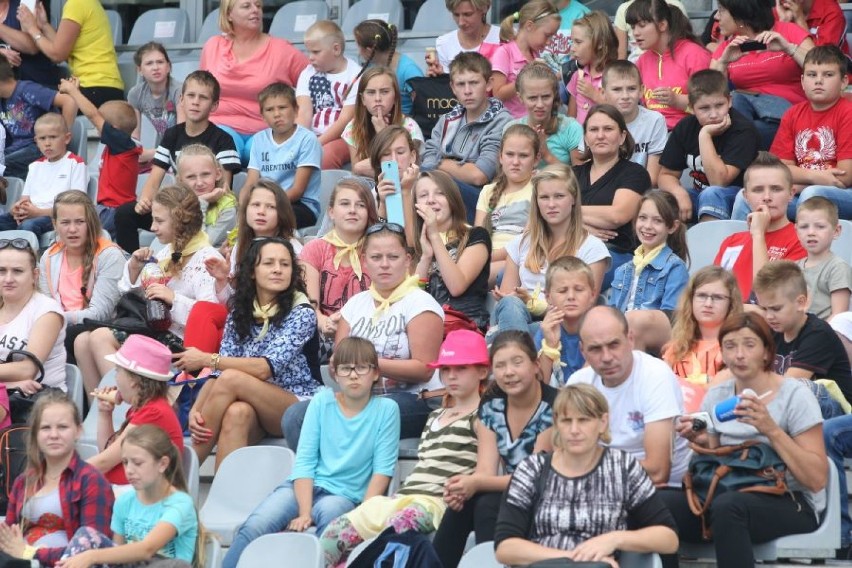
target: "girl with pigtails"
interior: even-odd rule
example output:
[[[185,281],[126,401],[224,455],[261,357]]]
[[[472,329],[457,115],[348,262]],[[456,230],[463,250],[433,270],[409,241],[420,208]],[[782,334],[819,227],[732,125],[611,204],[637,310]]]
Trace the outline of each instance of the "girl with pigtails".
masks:
[[[410,115],[412,111],[411,87],[408,83],[409,79],[424,76],[417,64],[408,56],[396,51],[398,40],[398,28],[392,24],[376,19],[371,19],[360,22],[353,30],[360,56],[365,63],[362,69],[361,74],[371,65],[380,65],[388,67],[395,73],[401,95],[401,106],[403,114]]]

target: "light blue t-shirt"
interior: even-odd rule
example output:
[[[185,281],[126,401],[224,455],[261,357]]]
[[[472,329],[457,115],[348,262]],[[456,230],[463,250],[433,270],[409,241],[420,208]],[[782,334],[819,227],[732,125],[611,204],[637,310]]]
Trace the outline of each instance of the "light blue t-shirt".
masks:
[[[407,82],[408,79],[423,76],[423,71],[412,58],[404,54],[400,54],[400,56],[396,70],[396,74],[401,94],[401,109],[403,114],[407,116],[411,115],[413,104],[411,97],[412,88]]]
[[[321,181],[322,148],[315,134],[310,130],[298,125],[291,137],[281,144],[274,142],[271,127],[261,131],[254,135],[248,167],[258,171],[263,178],[270,178],[280,185],[287,191],[293,186],[297,167],[309,167],[313,168],[308,184],[300,200],[307,207],[319,218],[320,214],[319,198]]]
[[[557,131],[547,137],[547,148],[560,162],[571,165],[571,151],[577,149],[583,140],[583,128],[576,119],[560,114],[557,118]],[[511,121],[505,125],[504,131],[514,124],[523,124],[528,125],[528,115]],[[539,166],[543,167],[547,165],[543,160]]]
[[[198,528],[197,515],[192,498],[185,492],[176,491],[159,502],[149,505],[142,504],[138,499],[135,491],[127,491],[119,496],[114,505],[111,526],[113,533],[122,536],[126,543],[141,542],[159,522],[169,523],[177,529],[177,535],[162,548],[157,554],[164,557],[182,560],[192,563],[194,557]]]
[[[344,417],[332,389],[323,389],[313,397],[307,409],[301,432],[295,466],[289,479],[312,478],[315,486],[321,487],[332,494],[342,496],[359,504],[363,499],[371,478],[375,473],[392,477],[395,471],[399,448],[400,420],[399,406],[391,399],[374,396],[360,413],[350,418]]]

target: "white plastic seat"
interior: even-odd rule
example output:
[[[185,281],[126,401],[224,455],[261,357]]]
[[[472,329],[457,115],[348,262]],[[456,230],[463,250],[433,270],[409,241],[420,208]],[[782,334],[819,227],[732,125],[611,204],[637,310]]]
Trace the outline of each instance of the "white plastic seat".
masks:
[[[83,422],[83,433],[78,443],[97,445],[98,409],[95,403],[90,408]],[[128,403],[124,402],[116,406],[113,412],[113,426],[116,431],[121,427],[126,417],[127,412],[130,407]],[[111,370],[101,380],[99,387],[103,387],[116,386],[116,370]]]
[[[74,403],[82,418],[84,411],[84,403],[83,380],[81,371],[75,364],[66,364],[65,368],[66,374],[66,383],[67,395]]]
[[[446,4],[444,0],[426,0],[420,7],[416,18],[413,23],[411,31],[424,33],[431,32],[440,35],[457,29],[457,26],[450,11],[446,9]],[[405,41],[406,45],[413,41],[428,41],[430,46],[435,46],[435,39],[425,38],[422,40],[411,40]]]
[[[76,449],[79,456],[82,460],[86,461],[99,453],[97,445],[92,444],[88,443],[78,442],[76,445]]]
[[[329,7],[325,0],[298,0],[284,5],[276,12],[269,29],[269,34],[293,42],[302,42],[307,29],[317,21],[328,19]]]
[[[706,266],[712,265],[721,244],[724,239],[735,233],[748,230],[747,223],[743,221],[725,220],[718,220],[699,223],[688,229],[687,234],[687,245],[690,256],[689,272],[691,276],[700,269]]]
[[[284,565],[302,568],[323,568],[322,552],[318,538],[314,534],[293,532],[283,532],[264,535],[252,541],[244,550],[237,564],[237,568],[254,568],[262,566],[268,566],[276,564],[272,559],[278,559]]]
[[[6,177],[7,185],[6,194],[7,198],[5,203],[2,208],[5,211],[9,211],[14,204],[21,198],[24,187],[24,180],[16,177]]]
[[[88,163],[88,125],[91,124],[86,117],[77,117],[73,123],[71,132],[72,136],[68,148],[68,150],[82,158],[84,162]],[[71,188],[78,189],[85,191],[86,188]]]
[[[769,542],[753,545],[754,556],[756,560],[769,561],[797,558],[818,559],[834,558],[836,549],[840,548],[840,538],[841,530],[839,492],[839,475],[833,462],[828,461],[829,476],[826,492],[826,506],[820,526],[814,532],[784,536]],[[679,553],[684,556],[692,558],[715,558],[715,551],[713,543],[701,544],[688,543],[681,541]]]
[[[839,237],[832,242],[831,251],[848,263],[852,263],[852,221],[840,219],[839,221],[841,228],[841,233]]]
[[[10,240],[22,238],[27,240],[34,251],[39,252],[39,243],[38,238],[33,232],[25,230],[13,229],[14,230],[0,231],[0,240]]]
[[[404,13],[402,3],[398,0],[359,0],[349,7],[343,20],[341,27],[344,34],[348,36],[352,35],[355,27],[362,21],[370,19],[378,19],[394,25],[401,31],[404,27]],[[447,10],[444,6],[443,11]]]
[[[144,12],[136,19],[128,39],[128,45],[141,45],[151,41],[156,41],[166,46],[175,44],[190,43],[190,29],[188,13],[182,8],[155,8]],[[120,53],[119,60],[125,62],[133,62],[133,53],[129,52]]]
[[[223,560],[222,551],[222,547],[219,541],[212,535],[208,534],[204,545],[204,568],[220,568]]]
[[[311,227],[307,227],[300,230],[301,236],[321,236],[327,230],[331,228],[330,220],[327,213],[331,196],[335,186],[341,179],[352,176],[351,171],[341,170],[323,170],[321,173],[321,180],[320,193],[318,198],[319,204],[320,214],[315,225]]]
[[[182,456],[182,466],[187,485],[188,492],[192,497],[197,507],[200,483],[200,465],[197,455],[191,446],[185,444]]]
[[[238,449],[227,456],[223,461],[215,475],[206,500],[199,514],[200,520],[208,531],[216,535],[224,546],[230,546],[237,529],[257,506],[265,498],[284,480],[289,476],[296,456],[290,449],[272,446],[251,446]],[[292,566],[309,566],[296,562],[291,562]],[[245,566],[260,566],[261,564],[245,564]]]
[[[203,22],[196,39],[196,43],[203,44],[207,42],[212,37],[223,34],[219,26],[219,8],[215,8],[205,16]]]
[[[332,376],[328,365],[322,365],[320,368],[321,375],[324,386],[330,388],[336,392],[340,391],[340,385]]]
[[[187,76],[191,73],[198,70],[200,67],[200,61],[197,57],[193,57],[190,59],[184,59],[173,61],[172,64],[171,76],[178,81],[185,82]]]
[[[489,541],[478,544],[465,553],[460,562],[457,568],[503,568],[503,565],[496,560],[494,546],[494,542]]]
[[[115,10],[105,10],[110,26],[112,32],[113,42],[115,46],[119,46],[123,44],[122,37],[123,39],[123,23],[120,14]]]

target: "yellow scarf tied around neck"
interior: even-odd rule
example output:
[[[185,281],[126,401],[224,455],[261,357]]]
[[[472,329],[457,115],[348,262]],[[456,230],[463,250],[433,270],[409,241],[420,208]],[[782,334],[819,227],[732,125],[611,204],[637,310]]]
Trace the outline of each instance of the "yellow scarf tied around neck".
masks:
[[[386,299],[375,289],[375,283],[371,283],[369,291],[374,300],[379,303],[373,315],[372,320],[375,323],[381,315],[389,309],[393,304],[402,299],[411,291],[419,289],[419,276],[416,274],[407,277]]]
[[[169,274],[172,265],[206,247],[210,246],[209,240],[207,235],[204,231],[200,231],[192,237],[183,250],[179,252],[175,252],[173,248],[173,244],[168,245],[170,251],[174,251],[159,262],[159,264],[164,273]]]
[[[360,248],[363,242],[363,237],[355,243],[351,244],[345,243],[337,234],[333,229],[321,238],[329,243],[337,249],[337,251],[333,259],[334,268],[338,269],[343,258],[348,257],[349,263],[353,271],[359,280],[362,278],[362,269],[360,259]]]
[[[268,331],[270,319],[274,317],[278,314],[279,310],[278,304],[274,302],[261,306],[256,297],[253,302],[253,317],[257,320],[263,322],[262,327],[255,341],[261,341]],[[295,292],[293,299],[293,308],[301,304],[309,304],[309,300],[306,295],[300,292]]]
[[[664,243],[649,251],[645,251],[644,245],[641,245],[635,250],[633,260],[634,268],[634,274],[638,274],[655,259],[666,245],[666,243]]]

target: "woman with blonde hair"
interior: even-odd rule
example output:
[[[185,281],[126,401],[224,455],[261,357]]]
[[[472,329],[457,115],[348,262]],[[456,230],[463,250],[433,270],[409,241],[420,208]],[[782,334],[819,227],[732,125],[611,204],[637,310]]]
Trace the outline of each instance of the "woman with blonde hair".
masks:
[[[718,337],[719,330],[727,317],[743,313],[742,303],[737,299],[741,297],[736,280],[732,273],[718,266],[706,266],[694,274],[681,294],[673,319],[671,340],[663,350],[662,357],[673,369],[679,380],[684,397],[685,411],[689,413],[699,410],[705,393],[718,372],[724,368]]]
[[[544,285],[545,275],[549,262],[564,256],[576,256],[590,266],[595,276],[596,288],[595,293],[599,295],[604,274],[608,269],[610,255],[604,243],[598,238],[588,233],[584,225],[579,186],[570,167],[560,164],[554,164],[537,173],[532,179],[533,191],[528,228],[506,246],[507,258],[503,279],[499,287],[494,289],[494,296],[498,300],[492,323],[496,323],[501,331],[508,329],[528,330],[534,319],[541,318],[548,306],[544,298]]]
[[[500,30],[499,26],[488,24],[487,15],[491,5],[491,0],[445,0],[446,9],[450,12],[458,28],[440,36],[436,39],[436,48],[434,56],[430,56],[427,49],[426,64],[426,72],[428,76],[435,76],[449,73],[449,66],[453,59],[461,52],[477,51],[488,57],[500,43]]]
[[[589,566],[618,566],[615,557],[616,551],[671,553],[677,551],[678,539],[675,522],[640,463],[628,453],[607,447],[610,440],[608,404],[603,395],[592,385],[569,385],[561,389],[553,405],[553,454],[533,454],[520,463],[512,476],[498,518],[494,538],[497,561],[512,565],[525,565],[549,559],[564,558],[576,562],[590,562]]]

